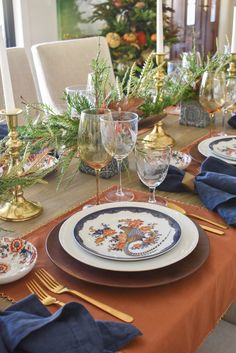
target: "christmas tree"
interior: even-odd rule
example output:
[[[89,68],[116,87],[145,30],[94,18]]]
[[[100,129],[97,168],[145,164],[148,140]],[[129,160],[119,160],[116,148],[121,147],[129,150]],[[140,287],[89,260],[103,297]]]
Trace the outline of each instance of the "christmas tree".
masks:
[[[94,10],[90,20],[94,22],[101,19],[105,24],[100,34],[106,37],[110,49],[115,71],[121,73],[125,71],[128,66],[132,65],[134,61],[141,67],[151,51],[155,51],[156,45],[156,0],[147,0],[143,1],[131,0],[109,0],[93,6]],[[169,46],[178,41],[177,38],[178,29],[173,27],[171,24],[171,15],[174,10],[163,3],[163,26],[165,45]]]

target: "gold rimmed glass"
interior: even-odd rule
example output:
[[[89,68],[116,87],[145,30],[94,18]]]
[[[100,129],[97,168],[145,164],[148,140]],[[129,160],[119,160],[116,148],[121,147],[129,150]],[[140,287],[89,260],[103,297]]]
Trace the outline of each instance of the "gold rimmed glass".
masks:
[[[101,126],[101,122],[100,118],[104,116],[105,118],[112,121],[112,115],[110,110],[106,109],[100,111],[94,110],[86,110],[82,111],[80,119],[78,134],[78,142],[80,158],[84,162],[89,166],[95,170],[96,176],[96,204],[100,203],[99,193],[100,194],[99,176],[100,170],[106,166],[112,159],[111,155],[107,152],[102,143]]]
[[[200,87],[199,94],[199,101],[205,111],[209,113],[210,121],[210,136],[212,136],[215,113],[221,110],[224,105],[225,101],[225,75],[223,71],[218,72],[214,71],[205,71],[203,74]]]

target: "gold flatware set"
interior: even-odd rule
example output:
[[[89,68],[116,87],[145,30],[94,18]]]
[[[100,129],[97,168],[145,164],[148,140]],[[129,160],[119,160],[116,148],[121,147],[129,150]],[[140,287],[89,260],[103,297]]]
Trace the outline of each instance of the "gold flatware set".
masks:
[[[115,317],[125,322],[130,323],[135,319],[131,316],[118,310],[113,308],[82,293],[72,289],[66,287],[60,283],[51,275],[44,269],[40,269],[35,273],[38,278],[45,287],[50,291],[57,294],[70,293],[97,307]],[[51,296],[34,280],[27,282],[28,289],[33,293],[35,293],[44,305],[48,305],[57,304],[63,306],[65,303],[59,301],[54,297]]]
[[[174,203],[168,201],[166,206],[181,213],[192,218],[194,218],[208,223],[216,226],[219,228],[224,229],[224,230],[228,228],[228,226],[224,224],[218,223],[207,218],[197,215],[198,214],[189,213],[184,209],[178,205]],[[209,232],[213,233],[217,235],[224,235],[224,231],[211,227],[201,224],[199,224],[201,228]]]

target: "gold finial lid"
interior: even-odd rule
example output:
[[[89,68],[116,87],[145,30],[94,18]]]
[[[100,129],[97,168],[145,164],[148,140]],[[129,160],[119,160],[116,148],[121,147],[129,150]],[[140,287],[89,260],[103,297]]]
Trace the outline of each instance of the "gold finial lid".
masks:
[[[175,140],[169,135],[165,132],[163,127],[163,123],[164,122],[160,121],[159,122],[155,124],[153,129],[150,134],[146,135],[146,136],[144,139],[145,142],[151,142],[157,146],[168,146],[173,147],[175,143]]]

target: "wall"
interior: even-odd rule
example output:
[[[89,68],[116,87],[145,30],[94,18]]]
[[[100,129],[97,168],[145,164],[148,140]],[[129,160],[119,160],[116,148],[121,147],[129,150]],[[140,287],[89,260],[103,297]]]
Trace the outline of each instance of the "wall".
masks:
[[[236,0],[221,0],[220,8],[219,29],[218,35],[219,43],[219,48],[220,52],[224,52],[224,47],[227,43],[227,37],[229,41],[230,44],[231,42],[232,29],[233,17],[233,8],[235,4],[236,6]]]

